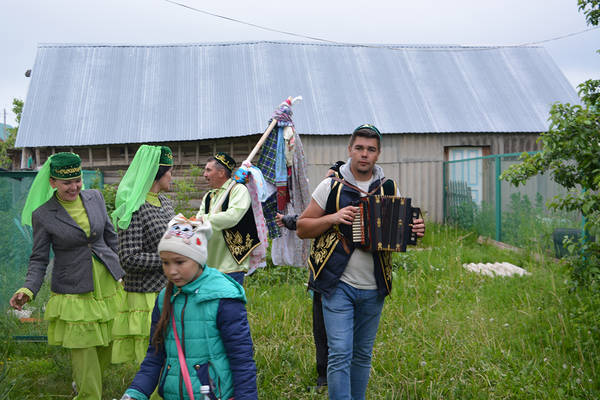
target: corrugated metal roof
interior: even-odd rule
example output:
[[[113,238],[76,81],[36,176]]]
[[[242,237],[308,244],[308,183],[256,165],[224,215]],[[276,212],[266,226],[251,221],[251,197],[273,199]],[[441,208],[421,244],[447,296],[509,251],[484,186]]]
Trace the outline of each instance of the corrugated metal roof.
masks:
[[[245,42],[171,45],[125,45],[39,44],[16,146],[25,147],[192,140],[241,136],[263,132],[275,107],[288,96],[302,95],[304,100],[294,106],[296,129],[303,134],[348,134],[354,127],[367,122],[374,123],[384,133],[499,132],[539,132],[547,130],[548,111],[554,101],[578,103],[576,92],[544,49],[540,47],[500,47],[478,48],[455,46],[425,47],[399,45],[398,49],[290,42]]]

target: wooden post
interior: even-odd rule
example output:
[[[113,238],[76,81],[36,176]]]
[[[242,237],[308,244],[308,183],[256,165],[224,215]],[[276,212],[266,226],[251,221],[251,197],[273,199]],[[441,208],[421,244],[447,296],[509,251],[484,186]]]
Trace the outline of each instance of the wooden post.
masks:
[[[22,169],[26,168],[26,164],[27,164],[26,160],[27,158],[26,153],[26,149],[25,147],[21,149],[21,153],[20,168]]]
[[[277,121],[274,117],[272,121],[257,143],[249,155],[246,159],[246,161],[251,161],[269,135],[270,133],[277,123]]]

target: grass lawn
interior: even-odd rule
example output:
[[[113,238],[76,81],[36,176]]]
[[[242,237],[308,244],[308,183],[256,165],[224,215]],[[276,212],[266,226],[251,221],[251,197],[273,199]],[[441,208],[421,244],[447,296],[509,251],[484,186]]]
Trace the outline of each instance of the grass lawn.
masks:
[[[568,271],[550,258],[539,262],[529,253],[518,254],[477,243],[474,234],[432,224],[418,249],[395,255],[394,287],[392,295],[387,298],[374,350],[372,372],[367,395],[367,399],[589,399],[600,398],[600,367],[598,347],[600,339],[599,299],[583,290],[571,292]],[[301,269],[277,267],[260,271],[247,279],[248,312],[254,341],[258,375],[259,396],[263,399],[301,399],[326,398],[325,394],[308,393],[306,388],[316,380],[312,331],[311,296],[306,290],[307,272]],[[8,351],[0,366],[0,400],[10,381],[17,382],[6,399],[46,399],[71,398],[71,367],[68,351],[38,343],[14,343],[7,339],[16,334],[45,334],[44,324],[24,325],[5,315],[0,318],[0,337]],[[531,272],[528,277],[492,278],[469,272],[462,267],[462,263],[508,261]],[[137,370],[134,365],[116,365],[111,367],[105,381],[105,399],[119,398]],[[2,368],[8,372],[2,382]],[[36,301],[41,303],[43,294]]]

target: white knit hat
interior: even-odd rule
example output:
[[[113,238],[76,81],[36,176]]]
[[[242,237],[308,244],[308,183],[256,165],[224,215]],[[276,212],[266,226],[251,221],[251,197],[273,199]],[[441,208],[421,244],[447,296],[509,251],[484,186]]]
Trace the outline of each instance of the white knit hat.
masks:
[[[211,222],[185,218],[182,214],[178,214],[169,222],[167,231],[163,236],[158,246],[158,252],[168,251],[188,257],[192,259],[202,266],[205,265],[207,257],[207,243],[212,234]]]

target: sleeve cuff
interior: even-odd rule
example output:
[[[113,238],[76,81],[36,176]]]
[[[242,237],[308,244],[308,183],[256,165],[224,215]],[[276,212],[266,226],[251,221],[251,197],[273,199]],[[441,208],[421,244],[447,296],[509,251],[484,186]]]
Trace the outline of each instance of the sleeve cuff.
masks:
[[[298,215],[285,215],[282,220],[285,227],[289,230],[296,230],[297,228],[296,224],[298,217]]]
[[[133,398],[137,400],[149,400],[149,399],[146,395],[139,391],[134,389],[127,389],[125,393],[126,394]]]
[[[30,301],[34,299],[35,296],[34,295],[32,291],[28,289],[23,287],[23,288],[18,289],[14,294],[23,293],[30,297]]]

